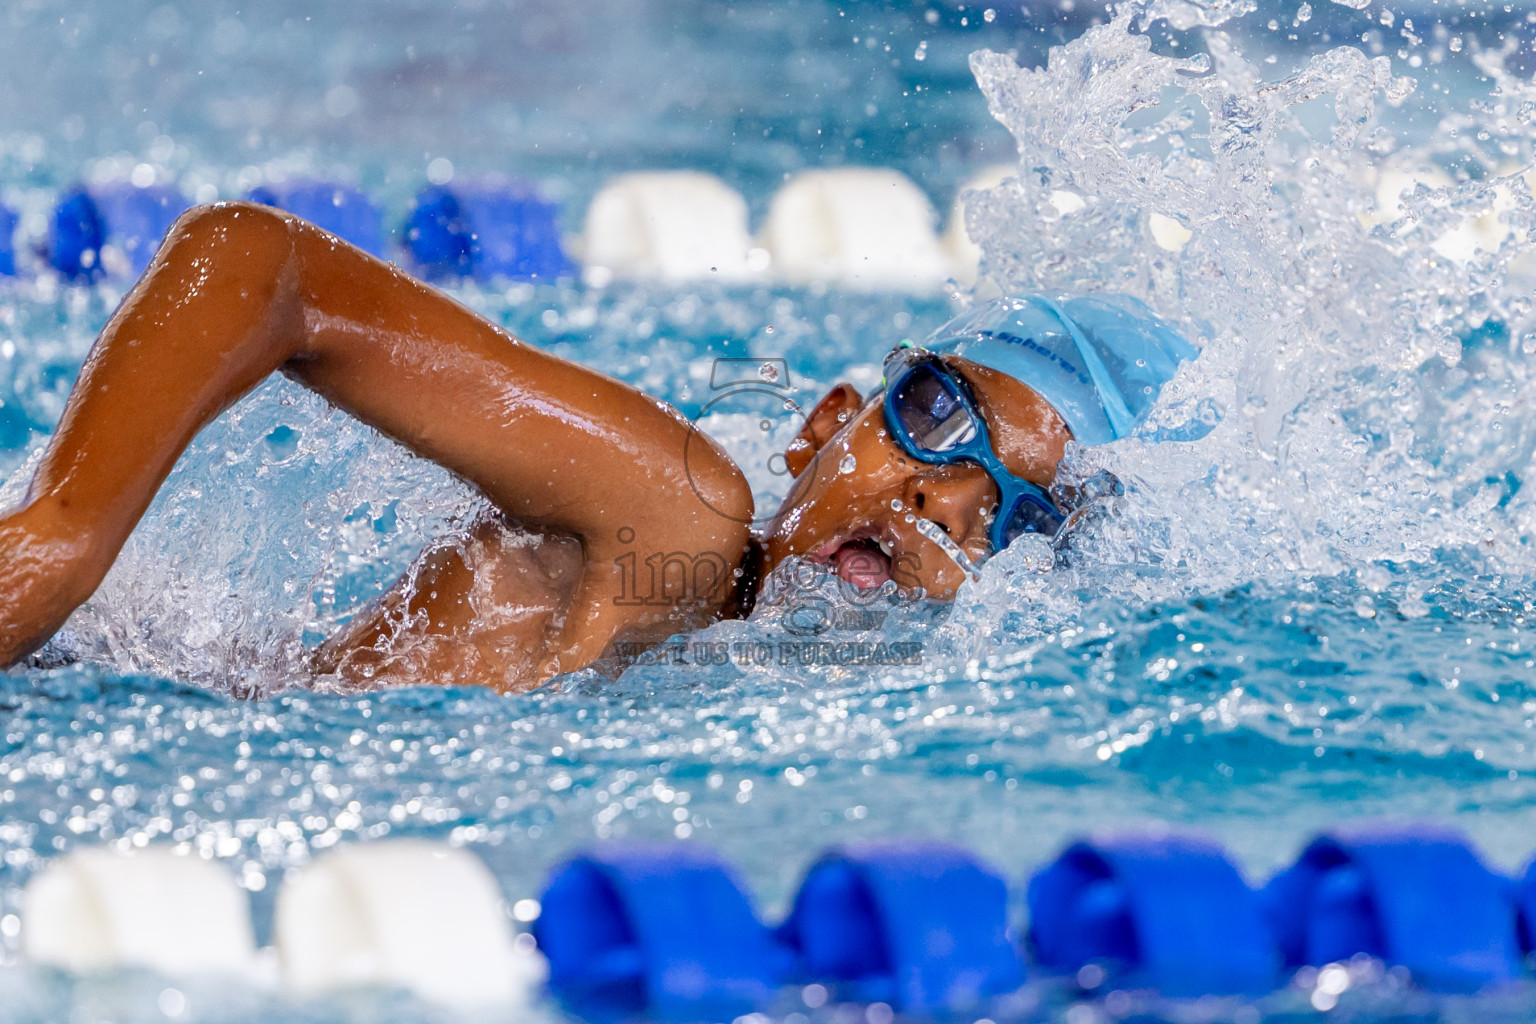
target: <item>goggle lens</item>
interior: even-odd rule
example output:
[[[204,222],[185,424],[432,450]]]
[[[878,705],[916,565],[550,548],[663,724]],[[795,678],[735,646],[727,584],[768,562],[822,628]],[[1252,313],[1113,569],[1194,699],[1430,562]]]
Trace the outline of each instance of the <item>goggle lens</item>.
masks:
[[[1002,531],[1002,545],[1006,546],[1025,533],[1039,533],[1049,537],[1054,535],[1061,526],[1061,516],[1053,510],[1048,510],[1027,498],[1021,498],[1011,511]]]
[[[1013,504],[998,511],[1004,518],[1001,528],[994,522],[991,537],[993,548],[999,551],[1024,533],[1039,533],[1049,537],[1056,535],[1063,521],[1061,514],[1038,487],[1007,472],[989,451],[975,450],[986,429],[964,386],[946,367],[921,350],[899,348],[886,358],[885,375],[891,389],[887,395],[886,412],[889,424],[899,443],[914,457],[941,464],[970,459],[981,464],[991,474],[1002,496]]]
[[[977,435],[977,427],[971,407],[953,380],[929,363],[920,363],[912,368],[900,383],[894,395],[894,406],[904,428],[919,451],[934,454],[943,453],[965,444]]]

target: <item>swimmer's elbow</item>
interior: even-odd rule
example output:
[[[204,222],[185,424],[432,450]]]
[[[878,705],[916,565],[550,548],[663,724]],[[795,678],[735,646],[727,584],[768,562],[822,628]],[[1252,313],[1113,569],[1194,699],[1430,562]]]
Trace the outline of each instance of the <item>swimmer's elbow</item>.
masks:
[[[281,265],[290,260],[293,250],[293,234],[297,219],[272,207],[243,201],[227,201],[193,207],[178,218],[168,233],[160,254],[167,259],[185,258],[203,253],[227,253],[242,260]]]

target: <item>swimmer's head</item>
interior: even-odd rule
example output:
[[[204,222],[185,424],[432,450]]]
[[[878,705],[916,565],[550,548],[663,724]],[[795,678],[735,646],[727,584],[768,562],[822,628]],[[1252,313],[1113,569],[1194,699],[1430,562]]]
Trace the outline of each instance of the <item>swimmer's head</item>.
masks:
[[[950,599],[966,576],[965,562],[979,563],[994,552],[1001,528],[993,529],[1001,492],[993,473],[974,460],[940,464],[917,457],[891,432],[883,391],[866,401],[851,385],[837,384],[816,404],[785,456],[795,484],[764,534],[766,569],[795,554],[829,565],[843,580],[865,589],[893,580],[904,589],[922,588],[931,598]],[[1146,412],[1181,360],[1195,357],[1195,349],[1141,304],[1121,298],[1050,299],[1034,296],[998,300],[945,326],[922,348],[960,384],[982,419],[1002,475],[1020,478],[1019,487],[1049,488],[1069,439],[1095,445],[1127,435]]]

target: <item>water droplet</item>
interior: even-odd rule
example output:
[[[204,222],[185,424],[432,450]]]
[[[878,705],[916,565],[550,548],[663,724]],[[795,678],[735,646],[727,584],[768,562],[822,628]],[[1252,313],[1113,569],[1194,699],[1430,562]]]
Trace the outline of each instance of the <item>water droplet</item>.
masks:
[[[990,23],[994,22],[996,18],[996,10],[992,8],[986,8],[983,13],[984,22]]]
[[[890,502],[890,506],[893,511],[900,512],[904,509],[904,503],[898,498],[893,498]]]
[[[839,473],[844,474],[852,474],[857,468],[856,458],[850,453],[843,456],[838,465]]]
[[[927,48],[928,44],[926,40],[922,40],[918,45],[913,55],[915,60],[920,61],[925,61],[927,54]]]
[[[1302,3],[1299,8],[1296,15],[1296,21],[1299,23],[1305,23],[1311,19],[1313,12],[1311,5],[1308,3]]]
[[[1379,593],[1386,589],[1391,581],[1391,574],[1384,567],[1377,565],[1363,567],[1359,572],[1360,582],[1368,589],[1374,593]]]

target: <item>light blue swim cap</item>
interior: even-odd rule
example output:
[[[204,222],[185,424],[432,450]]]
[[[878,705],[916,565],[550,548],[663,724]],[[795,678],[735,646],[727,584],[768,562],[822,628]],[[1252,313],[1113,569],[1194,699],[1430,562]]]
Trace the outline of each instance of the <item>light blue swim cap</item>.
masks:
[[[997,299],[942,326],[924,347],[933,352],[955,354],[1013,377],[1039,393],[1061,416],[1077,441],[1093,446],[1128,436],[1151,408],[1162,386],[1174,376],[1180,362],[1194,359],[1199,351],[1143,303],[1127,296],[1109,295],[1053,299],[1040,294]]]

